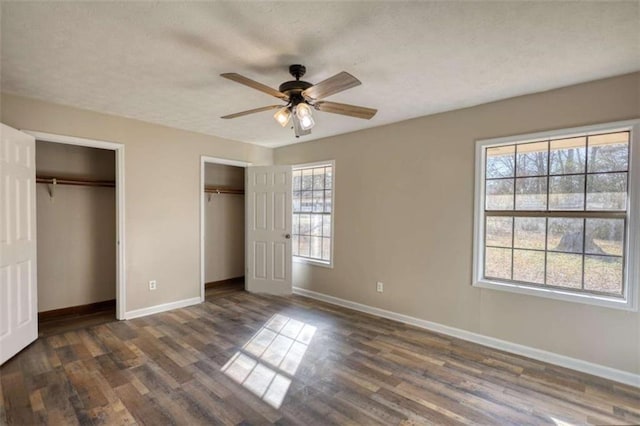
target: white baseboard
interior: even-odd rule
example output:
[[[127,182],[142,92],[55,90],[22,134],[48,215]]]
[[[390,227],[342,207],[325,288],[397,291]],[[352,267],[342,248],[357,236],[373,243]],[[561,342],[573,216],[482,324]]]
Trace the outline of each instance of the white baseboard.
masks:
[[[425,329],[482,345],[553,364],[640,388],[640,375],[624,371],[555,353],[542,350],[502,340],[476,333],[417,318],[327,295],[298,287],[293,287],[293,293],[299,295],[373,315],[393,320]]]
[[[201,303],[201,297],[196,297],[194,298],[186,299],[157,305],[126,312],[125,313],[124,319],[128,320],[131,319],[145,316],[162,312],[185,307]]]

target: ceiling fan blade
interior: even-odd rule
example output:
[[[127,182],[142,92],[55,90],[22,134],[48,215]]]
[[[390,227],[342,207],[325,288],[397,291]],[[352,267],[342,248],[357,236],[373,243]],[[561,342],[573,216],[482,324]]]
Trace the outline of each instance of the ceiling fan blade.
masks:
[[[285,101],[289,100],[288,96],[281,92],[263,84],[256,81],[248,78],[236,73],[224,73],[219,75],[220,76],[260,91],[270,95],[281,99]]]
[[[375,109],[352,105],[333,102],[321,101],[322,102],[317,102],[314,106],[317,110],[325,112],[350,116],[363,119],[371,119],[378,111]]]
[[[362,83],[359,80],[350,74],[344,71],[318,83],[302,92],[302,95],[309,100],[316,100],[321,99],[359,85]]]
[[[281,105],[269,105],[271,106],[267,106],[236,113],[220,117],[223,119],[230,119],[247,115],[255,113],[274,109],[282,108],[285,106]]]

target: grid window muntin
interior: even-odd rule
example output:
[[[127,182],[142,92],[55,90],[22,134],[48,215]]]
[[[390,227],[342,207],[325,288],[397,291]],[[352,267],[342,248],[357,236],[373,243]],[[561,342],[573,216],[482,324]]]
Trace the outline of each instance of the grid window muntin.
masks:
[[[553,137],[520,141],[514,138],[506,143],[482,145],[482,157],[484,161],[481,177],[482,205],[482,228],[483,232],[481,246],[476,242],[476,250],[482,250],[480,279],[551,289],[556,289],[566,292],[588,293],[598,296],[624,298],[626,294],[628,249],[628,210],[630,206],[630,187],[631,139],[630,129],[595,132],[587,132],[578,135]],[[621,224],[620,254],[590,252],[588,245],[592,241],[587,239],[587,222],[600,220],[616,221]],[[621,166],[606,169],[599,165],[589,166],[590,156],[594,155],[589,144],[590,140],[609,135],[624,135],[623,139],[618,140],[626,145]],[[549,221],[556,218],[569,218],[582,223],[580,252],[568,252],[549,246]],[[601,291],[591,288],[585,288],[585,265],[595,259],[605,259],[616,263],[620,274],[618,291]],[[550,181],[553,177],[576,176],[581,177],[580,205],[554,209],[550,202]],[[549,256],[564,256],[580,258],[580,273],[579,288],[548,282]],[[582,148],[584,159],[578,170],[558,171],[551,166],[552,156],[558,153],[552,149],[553,142],[584,139],[584,148],[579,144],[573,147],[579,156]],[[514,241],[516,220],[528,218],[544,221],[544,247],[532,248],[518,248]],[[535,253],[543,260],[542,280],[521,280],[514,276],[515,253]],[[600,194],[593,188],[594,177],[590,185],[590,176],[604,176],[623,182],[616,194],[622,195],[617,203],[603,204],[602,199],[598,207],[594,201],[597,197],[588,198],[590,194]],[[539,195],[542,202],[532,208],[518,206],[518,179],[538,178],[544,189]],[[537,151],[542,154],[541,173],[522,173],[518,165],[519,149],[534,145],[547,147]],[[511,242],[507,245],[492,245],[488,240],[487,231],[489,218],[503,218],[511,222]],[[509,261],[508,276],[492,276],[492,271],[487,271],[488,250],[501,250],[503,255],[508,254]],[[511,157],[513,163],[490,169],[488,150],[497,149],[507,153],[505,157]],[[501,181],[502,189],[507,189],[504,199],[501,203],[490,203],[488,191],[493,181]]]
[[[333,210],[334,166],[333,162],[327,162],[302,165],[293,167],[293,205],[292,250],[294,258],[305,260],[330,266],[332,262],[332,233],[333,229],[332,216]]]

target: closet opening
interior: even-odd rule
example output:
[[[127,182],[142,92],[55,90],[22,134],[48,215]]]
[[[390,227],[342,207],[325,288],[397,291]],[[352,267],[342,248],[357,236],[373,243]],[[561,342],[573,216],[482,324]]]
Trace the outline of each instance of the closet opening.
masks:
[[[36,140],[36,189],[38,310],[39,328],[42,333],[62,327],[72,327],[77,321],[84,324],[106,322],[116,318],[117,249],[116,228],[116,153],[112,150]]]
[[[47,328],[39,327],[42,335],[48,329],[52,332],[105,322],[112,319],[126,320],[126,272],[124,267],[125,231],[125,201],[124,144],[28,130],[22,130],[36,138],[36,187],[37,293],[39,326],[47,322]]]
[[[245,288],[245,170],[249,163],[210,157],[201,157],[201,298],[204,302],[206,297],[214,297],[227,291],[235,291]]]

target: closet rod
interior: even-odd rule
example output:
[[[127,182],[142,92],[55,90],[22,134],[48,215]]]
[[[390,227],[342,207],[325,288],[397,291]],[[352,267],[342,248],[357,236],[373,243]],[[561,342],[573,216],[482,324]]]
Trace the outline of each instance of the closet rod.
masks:
[[[232,194],[241,195],[245,193],[244,189],[240,189],[220,187],[207,186],[204,190],[205,193],[222,194]]]
[[[52,177],[36,176],[36,183],[56,184],[67,185],[85,186],[100,187],[115,187],[115,181],[106,181],[92,180],[69,178],[56,178]]]

